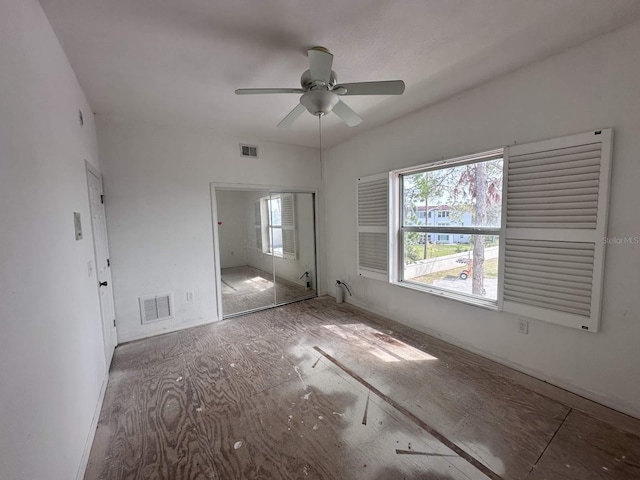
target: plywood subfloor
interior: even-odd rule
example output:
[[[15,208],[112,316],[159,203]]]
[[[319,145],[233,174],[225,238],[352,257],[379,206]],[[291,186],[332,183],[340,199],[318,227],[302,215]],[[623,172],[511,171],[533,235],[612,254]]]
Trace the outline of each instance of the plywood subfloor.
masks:
[[[640,479],[640,422],[410,329],[324,297],[120,346],[116,352],[85,479],[444,479]]]
[[[293,283],[278,276],[274,279],[273,274],[248,266],[240,266],[221,269],[223,313],[225,316],[278,304],[290,302],[298,299],[310,297],[316,295],[315,290],[307,290],[301,286]]]

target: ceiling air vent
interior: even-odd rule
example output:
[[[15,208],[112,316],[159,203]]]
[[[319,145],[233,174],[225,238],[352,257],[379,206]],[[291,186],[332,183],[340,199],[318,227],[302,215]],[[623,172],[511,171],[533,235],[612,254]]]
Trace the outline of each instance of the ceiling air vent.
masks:
[[[240,145],[240,152],[242,157],[248,157],[257,158],[258,156],[258,147],[253,145],[241,144]]]
[[[139,298],[142,324],[171,319],[173,318],[173,297],[172,293],[159,293],[161,294],[147,295]]]

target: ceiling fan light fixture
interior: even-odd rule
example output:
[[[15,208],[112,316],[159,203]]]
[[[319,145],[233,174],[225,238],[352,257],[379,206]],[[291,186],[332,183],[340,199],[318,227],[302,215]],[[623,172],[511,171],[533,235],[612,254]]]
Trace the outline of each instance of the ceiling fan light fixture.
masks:
[[[288,127],[306,110],[312,115],[320,117],[332,112],[347,125],[352,127],[358,125],[362,122],[362,118],[339,98],[343,96],[364,95],[399,95],[403,93],[405,88],[404,82],[400,80],[348,83],[337,85],[337,74],[331,69],[333,62],[333,56],[326,47],[315,46],[307,51],[309,69],[303,72],[300,81],[302,88],[264,88],[238,89],[234,92],[238,95],[260,94],[302,93],[299,104],[276,125],[280,128]]]
[[[325,90],[313,90],[302,95],[300,102],[307,110],[310,113],[315,116],[320,116],[328,114],[332,111],[334,106],[338,103],[339,99],[337,94],[333,92]]]

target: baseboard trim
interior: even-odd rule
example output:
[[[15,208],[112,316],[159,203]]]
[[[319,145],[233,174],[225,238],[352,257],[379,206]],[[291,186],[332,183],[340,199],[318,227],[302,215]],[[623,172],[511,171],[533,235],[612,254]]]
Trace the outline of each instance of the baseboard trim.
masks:
[[[496,355],[487,352],[451,336],[427,327],[418,328],[393,318],[390,318],[387,313],[369,307],[351,298],[345,303],[386,319],[388,319],[432,336],[445,342],[465,350],[529,376],[579,396],[640,420],[640,411],[626,404],[617,401],[617,400],[583,388],[560,378],[554,377],[540,371],[517,363]]]
[[[108,367],[103,379],[98,399],[91,424],[81,459],[81,462],[77,473],[76,480],[83,480],[87,469],[89,457],[95,436],[100,415],[105,395],[109,377],[109,369]]]
[[[119,346],[136,341],[153,337],[177,332],[186,329],[214,323],[224,319],[215,318],[213,319],[207,319],[183,323],[165,328],[159,331],[155,331],[151,333],[146,333],[134,335],[126,338],[119,341],[118,346]]]

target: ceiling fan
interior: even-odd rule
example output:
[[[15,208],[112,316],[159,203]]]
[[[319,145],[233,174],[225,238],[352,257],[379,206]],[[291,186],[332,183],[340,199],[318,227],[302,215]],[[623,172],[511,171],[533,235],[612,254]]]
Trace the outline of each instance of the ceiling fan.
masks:
[[[302,94],[300,102],[277,126],[283,128],[288,127],[306,110],[314,116],[323,116],[333,111],[336,115],[350,127],[355,126],[362,122],[362,118],[341,100],[340,96],[359,95],[401,95],[405,89],[405,84],[402,80],[349,83],[338,84],[336,74],[332,69],[333,55],[324,47],[317,46],[308,50],[309,68],[302,75],[300,81],[302,88],[272,88],[238,89],[234,92],[239,95],[256,94],[272,94],[295,93]]]

